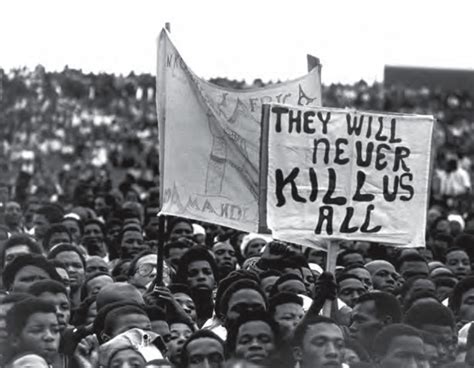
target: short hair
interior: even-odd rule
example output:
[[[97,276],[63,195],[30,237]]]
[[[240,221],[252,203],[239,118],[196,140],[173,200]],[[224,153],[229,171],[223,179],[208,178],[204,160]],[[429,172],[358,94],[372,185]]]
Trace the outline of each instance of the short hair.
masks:
[[[226,346],[228,354],[232,354],[235,352],[236,344],[237,339],[239,330],[242,325],[249,322],[260,321],[266,323],[271,329],[274,335],[275,345],[279,345],[276,342],[279,335],[279,331],[278,326],[274,320],[270,316],[267,312],[261,311],[257,311],[250,313],[244,313],[237,318],[237,320],[232,322],[229,326],[227,330],[228,332],[226,342]]]
[[[363,283],[361,279],[357,276],[352,274],[348,274],[346,269],[345,271],[337,277],[338,290],[340,288],[340,284],[344,281],[350,279],[354,279],[359,281],[362,283]]]
[[[84,257],[80,250],[75,246],[69,243],[61,243],[57,245],[56,245],[52,248],[50,250],[48,254],[48,259],[55,259],[55,257],[59,254],[63,252],[74,252],[78,254],[85,270],[86,266],[86,262]]]
[[[474,289],[474,276],[469,276],[459,281],[455,286],[452,292],[451,296],[449,300],[449,306],[456,315],[458,313],[462,303],[462,297],[464,293],[471,289]]]
[[[285,282],[288,281],[293,280],[300,281],[304,286],[304,281],[300,276],[293,274],[284,274],[277,279],[273,285],[270,291],[270,296],[272,296],[279,292],[279,286]]]
[[[436,288],[444,286],[446,287],[450,287],[454,288],[457,283],[458,282],[451,277],[440,277],[433,280],[435,284]]]
[[[83,223],[81,219],[76,217],[76,215],[71,215],[67,214],[62,218],[60,223],[63,223],[67,221],[75,221],[78,226],[80,231],[81,237],[83,233]]]
[[[252,280],[248,279],[243,279],[235,281],[229,285],[222,295],[222,297],[219,304],[220,308],[220,315],[225,316],[227,312],[229,302],[231,298],[237,291],[245,289],[249,289],[257,291],[262,297],[264,301],[266,306],[268,306],[266,295],[260,287],[258,283]]]
[[[377,356],[382,357],[387,354],[389,349],[392,342],[396,337],[403,336],[411,336],[418,337],[421,339],[423,339],[419,331],[411,326],[406,324],[396,323],[384,327],[376,336],[374,340],[373,347],[374,352]]]
[[[20,270],[26,266],[34,266],[43,269],[49,275],[51,279],[61,282],[61,279],[59,275],[52,264],[48,262],[48,260],[42,256],[38,255],[27,254],[23,255],[20,255],[14,259],[11,263],[6,266],[2,275],[4,287],[8,290],[12,287],[16,275]]]
[[[248,279],[259,283],[258,278],[255,274],[249,271],[243,270],[234,270],[228,274],[225,278],[220,281],[218,285],[215,297],[215,311],[216,315],[220,318],[223,316],[221,312],[221,308],[220,306],[222,298],[226,290],[235,282],[239,280]]]
[[[397,260],[396,265],[397,270],[400,270],[401,266],[406,262],[421,262],[427,264],[426,260],[420,255],[416,253],[409,253],[399,257]]]
[[[94,224],[98,226],[101,230],[101,231],[104,236],[106,232],[105,229],[104,224],[100,221],[96,219],[89,219],[84,222],[83,229],[84,229],[89,225]]]
[[[278,277],[282,276],[282,272],[279,271],[274,269],[268,269],[270,270],[266,270],[261,273],[260,273],[259,277],[261,281],[262,280],[268,277],[276,276]]]
[[[12,308],[7,312],[6,319],[6,325],[9,338],[10,337],[15,337],[20,335],[26,324],[30,316],[36,313],[53,313],[56,317],[56,308],[51,303],[36,297],[31,297],[22,300],[14,304]]]
[[[359,304],[368,301],[374,301],[376,312],[377,318],[384,318],[388,316],[392,318],[391,319],[392,323],[399,323],[402,318],[402,312],[400,303],[394,295],[385,292],[379,291],[375,291],[367,293],[360,296],[355,304]]]
[[[45,292],[49,292],[53,294],[57,294],[62,293],[68,296],[67,290],[64,285],[60,282],[52,280],[42,280],[34,283],[29,287],[28,292],[32,295],[38,297]]]
[[[191,228],[192,230],[192,222],[184,218],[178,217],[171,217],[169,219],[168,217],[167,236],[168,239],[170,235],[175,226],[179,223],[184,223],[188,224]]]
[[[110,277],[113,281],[115,281],[111,275],[107,272],[100,271],[96,271],[91,274],[88,274],[85,279],[81,287],[80,296],[81,300],[82,300],[89,296],[88,293],[87,288],[87,284],[92,280],[98,277],[102,276],[106,276]]]
[[[44,216],[50,224],[57,223],[59,223],[62,219],[64,215],[64,210],[63,212],[62,208],[55,204],[50,203],[44,205],[38,209],[35,213]]]
[[[144,309],[138,305],[128,304],[130,305],[126,305],[118,306],[111,310],[105,315],[103,327],[103,333],[109,334],[112,330],[115,323],[120,315],[127,314],[140,314],[148,317],[148,316]]]
[[[71,316],[71,324],[74,326],[81,326],[86,324],[86,322],[88,315],[90,306],[95,302],[96,302],[96,297],[95,295],[93,296],[89,296],[82,300],[81,301],[80,305],[75,309],[73,314]]]
[[[308,314],[300,321],[295,330],[294,333],[292,344],[294,347],[302,346],[305,334],[310,326],[323,323],[332,324],[336,326],[340,329],[342,334],[342,330],[338,324],[332,319],[328,317],[316,315]]]
[[[175,248],[180,249],[189,249],[195,245],[194,242],[189,239],[183,237],[173,241],[169,241],[165,243],[163,253],[166,258],[170,256],[170,251]]]
[[[2,265],[6,264],[5,263],[5,258],[6,250],[19,245],[23,245],[27,246],[32,254],[36,254],[41,255],[42,253],[42,249],[31,236],[24,234],[13,234],[5,243],[3,248],[1,252],[1,257]]]
[[[31,298],[31,294],[24,292],[11,292],[3,297],[0,302],[0,305],[14,303],[16,303],[22,300],[26,299]]]
[[[119,259],[118,261],[112,270],[111,274],[113,278],[118,282],[117,277],[125,276],[125,279],[128,274],[128,270],[130,266],[129,264],[127,268],[125,274],[122,274],[122,269],[121,269],[124,265],[125,263],[129,263],[132,261],[129,259]]]
[[[407,299],[404,305],[403,304],[403,309],[406,311],[410,309],[414,304],[416,302],[421,299],[426,298],[431,298],[435,300],[435,301],[439,301],[438,297],[436,295],[433,291],[427,290],[419,290],[411,295],[411,297]]]
[[[270,315],[274,314],[277,306],[284,304],[290,303],[297,304],[301,306],[303,306],[303,299],[299,296],[293,293],[285,292],[279,292],[269,299],[269,311]]]
[[[454,252],[459,251],[463,252],[470,258],[468,251],[465,248],[461,247],[454,246],[447,249],[445,254],[446,258],[448,254]]]
[[[43,241],[43,247],[45,251],[48,251],[50,248],[49,242],[53,235],[57,233],[67,233],[69,237],[69,241],[72,242],[72,238],[70,233],[67,227],[61,224],[52,224],[47,230],[44,236]]]
[[[353,254],[357,254],[361,256],[362,256],[361,252],[358,251],[353,249],[346,249],[342,251],[337,255],[336,264],[338,265],[345,266],[345,264],[343,262],[343,258],[348,255]]]
[[[191,296],[191,289],[185,284],[177,283],[173,283],[169,285],[168,286],[169,291],[170,290],[172,294],[181,293]]]
[[[406,313],[404,317],[404,323],[405,323],[421,330],[424,325],[429,324],[441,326],[448,326],[454,329],[455,327],[455,319],[451,310],[438,302],[430,301],[423,301],[411,307]]]
[[[215,281],[218,282],[219,273],[217,267],[216,263],[214,258],[207,248],[200,246],[195,246],[195,247],[188,249],[182,256],[179,261],[178,268],[176,275],[176,282],[181,283],[187,284],[187,277],[188,269],[189,265],[193,262],[200,261],[207,261],[212,269]]]
[[[416,281],[421,280],[426,280],[431,281],[434,285],[434,281],[432,280],[428,277],[417,275],[419,276],[414,276],[407,279],[404,283],[400,289],[400,294],[402,302],[403,300],[416,282]]]
[[[190,343],[195,340],[202,338],[210,338],[216,340],[223,348],[224,358],[226,355],[226,346],[224,342],[218,335],[211,331],[206,329],[202,329],[195,332],[187,339],[182,348],[181,355],[181,367],[188,367],[188,360],[187,348]]]

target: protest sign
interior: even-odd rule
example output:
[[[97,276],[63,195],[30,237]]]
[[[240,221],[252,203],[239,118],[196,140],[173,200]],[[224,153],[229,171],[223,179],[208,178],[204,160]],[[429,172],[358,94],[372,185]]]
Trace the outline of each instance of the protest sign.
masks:
[[[424,246],[428,186],[433,118],[429,116],[390,114],[342,109],[318,108],[270,104],[266,111],[268,127],[268,160],[266,206],[268,226],[271,230],[274,238],[314,247],[318,238],[373,241],[410,246]]]
[[[167,32],[163,30],[159,38],[157,81],[157,103],[160,143],[161,213],[210,222],[250,232],[258,231],[259,173],[261,122],[261,107],[263,103],[275,102],[302,105],[321,106],[320,64],[304,77],[293,81],[271,85],[265,88],[242,90],[233,90],[219,87],[199,78],[191,71],[169,39]]]

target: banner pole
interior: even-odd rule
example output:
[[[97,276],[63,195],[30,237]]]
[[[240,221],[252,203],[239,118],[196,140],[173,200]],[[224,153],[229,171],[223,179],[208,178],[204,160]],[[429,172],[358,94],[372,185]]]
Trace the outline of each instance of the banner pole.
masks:
[[[157,258],[157,268],[155,281],[155,285],[159,286],[163,286],[163,272],[164,254],[165,232],[165,216],[159,213],[159,230],[158,235]]]
[[[328,247],[326,267],[326,272],[329,272],[335,275],[336,264],[337,256],[339,251],[340,245],[338,240],[330,240]],[[323,316],[330,317],[331,313],[332,301],[330,300],[326,300],[323,307]],[[337,303],[337,298],[335,302]]]

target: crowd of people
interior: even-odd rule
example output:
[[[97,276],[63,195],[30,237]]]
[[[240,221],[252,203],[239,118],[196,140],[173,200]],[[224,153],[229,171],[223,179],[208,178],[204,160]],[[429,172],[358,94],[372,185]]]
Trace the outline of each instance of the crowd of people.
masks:
[[[331,106],[434,114],[437,118],[431,192],[426,227],[426,247],[406,248],[362,241],[341,243],[334,273],[326,272],[327,242],[320,241],[321,248],[305,248],[260,234],[249,234],[220,226],[174,217],[160,218],[157,125],[154,104],[154,77],[145,75],[123,77],[86,74],[69,68],[60,73],[49,73],[39,66],[33,71],[21,69],[0,73],[1,164],[0,189],[0,364],[6,367],[99,368],[138,367],[211,368],[238,367],[316,368],[325,367],[434,367],[474,367],[474,277],[471,266],[474,255],[474,204],[471,185],[473,150],[472,105],[464,93],[386,88],[381,84],[334,85],[323,88],[323,104]],[[157,264],[158,238],[164,238],[162,274]],[[246,83],[217,79],[216,83],[244,88]]]

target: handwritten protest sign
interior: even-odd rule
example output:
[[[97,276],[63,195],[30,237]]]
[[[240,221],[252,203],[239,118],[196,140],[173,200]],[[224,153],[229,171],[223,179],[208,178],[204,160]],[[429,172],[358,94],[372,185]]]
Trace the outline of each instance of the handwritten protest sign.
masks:
[[[198,77],[191,71],[169,39],[168,35],[164,29],[159,37],[157,83],[157,106],[160,135],[161,213],[210,222],[250,232],[258,230],[259,176],[261,122],[261,107],[263,103],[275,102],[302,105],[321,106],[320,64],[305,76],[293,81],[271,85],[265,88],[242,90],[231,90],[213,85]]]
[[[313,247],[318,238],[378,241],[401,245],[424,246],[431,141],[433,125],[433,118],[429,116],[390,114],[326,108],[309,108],[276,104],[270,104],[268,114],[268,161],[266,206],[268,225],[275,238]]]

